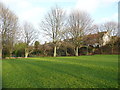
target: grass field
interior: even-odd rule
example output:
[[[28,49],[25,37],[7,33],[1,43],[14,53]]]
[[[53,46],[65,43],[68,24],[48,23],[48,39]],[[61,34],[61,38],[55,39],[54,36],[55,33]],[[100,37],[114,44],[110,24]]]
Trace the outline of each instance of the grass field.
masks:
[[[23,59],[19,59],[3,60],[2,65],[3,65],[2,72],[3,70],[2,76],[3,74],[3,88],[117,88],[118,86],[118,56],[116,55],[95,55],[93,56],[89,56],[69,57],[55,57],[57,58],[49,57],[44,57]]]

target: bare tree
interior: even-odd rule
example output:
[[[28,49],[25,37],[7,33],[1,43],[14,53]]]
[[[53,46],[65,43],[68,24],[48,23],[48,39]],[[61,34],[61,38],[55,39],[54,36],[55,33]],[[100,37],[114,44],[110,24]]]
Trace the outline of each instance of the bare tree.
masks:
[[[23,25],[23,30],[24,40],[26,44],[25,53],[25,58],[27,58],[29,54],[34,50],[32,49],[31,51],[29,47],[30,45],[34,45],[33,44],[37,38],[37,32],[31,23],[27,22],[26,21]]]
[[[2,18],[1,14],[2,12],[2,8],[3,4],[1,2],[0,5],[0,59],[2,59]]]
[[[11,57],[12,55],[12,51],[14,43],[15,36],[14,38],[15,34],[15,31],[16,33],[17,27],[18,19],[16,15],[10,10],[1,3],[0,4],[0,27],[1,31],[0,29],[1,34],[0,32],[2,40],[2,41],[1,49],[2,47],[3,45],[3,50],[6,46],[7,50],[9,50],[9,53]],[[2,55],[2,51],[1,53],[2,48],[0,51],[1,54],[0,55]]]
[[[0,30],[0,61],[2,58],[2,38],[1,27]]]
[[[75,55],[78,56],[78,49],[80,46],[81,44],[82,46],[83,41],[84,40],[82,40],[85,35],[86,33],[87,35],[87,33],[90,29],[92,24],[92,20],[88,13],[80,11],[74,10],[69,16],[68,21],[69,27],[68,25],[70,36],[71,37],[73,42],[75,46]]]
[[[62,9],[57,6],[53,8],[51,8],[50,12],[47,13],[47,17],[46,15],[44,20],[43,20],[41,25],[40,25],[43,31],[44,29],[45,33],[45,34],[51,38],[53,43],[54,43],[54,55],[52,56],[56,57],[56,52],[57,46],[59,42],[61,39],[62,31],[64,27],[65,12],[62,10],[64,9]]]

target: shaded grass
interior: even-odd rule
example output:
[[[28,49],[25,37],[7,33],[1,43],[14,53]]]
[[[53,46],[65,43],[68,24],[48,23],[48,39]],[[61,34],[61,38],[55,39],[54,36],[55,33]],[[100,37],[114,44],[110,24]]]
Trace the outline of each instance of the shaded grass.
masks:
[[[56,58],[50,57],[41,57],[35,58],[21,59],[17,59],[3,60],[3,88],[47,88],[95,88],[93,87],[98,88],[96,87],[103,88],[117,88],[118,86],[118,56],[116,55],[96,55],[92,56],[88,56],[70,57],[54,57]]]

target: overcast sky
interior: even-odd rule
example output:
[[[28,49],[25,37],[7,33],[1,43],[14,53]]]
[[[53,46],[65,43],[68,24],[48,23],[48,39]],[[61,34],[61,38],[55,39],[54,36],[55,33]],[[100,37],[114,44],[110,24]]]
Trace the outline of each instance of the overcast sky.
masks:
[[[98,23],[97,24],[106,22],[107,21],[117,21],[118,19],[118,1],[120,0],[0,0],[0,2],[2,2],[14,12],[19,18],[20,22],[24,21],[24,20],[28,21],[32,23],[36,26],[37,26],[39,22],[40,23],[41,20],[49,10],[52,7],[56,5],[54,4],[56,4],[67,11],[69,13],[71,10],[76,9],[84,10],[88,12],[94,20],[94,23]]]

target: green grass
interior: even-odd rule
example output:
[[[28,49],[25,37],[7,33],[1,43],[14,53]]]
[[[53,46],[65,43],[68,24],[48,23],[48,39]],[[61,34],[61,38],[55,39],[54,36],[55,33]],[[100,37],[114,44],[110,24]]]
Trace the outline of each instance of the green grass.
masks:
[[[49,57],[43,57],[23,59],[19,59],[3,60],[2,64],[3,66],[3,88],[117,88],[118,86],[118,56],[116,55],[95,55],[93,56],[89,56],[69,57],[55,57],[57,58]]]
[[[2,89],[2,60],[0,60],[0,90]]]

